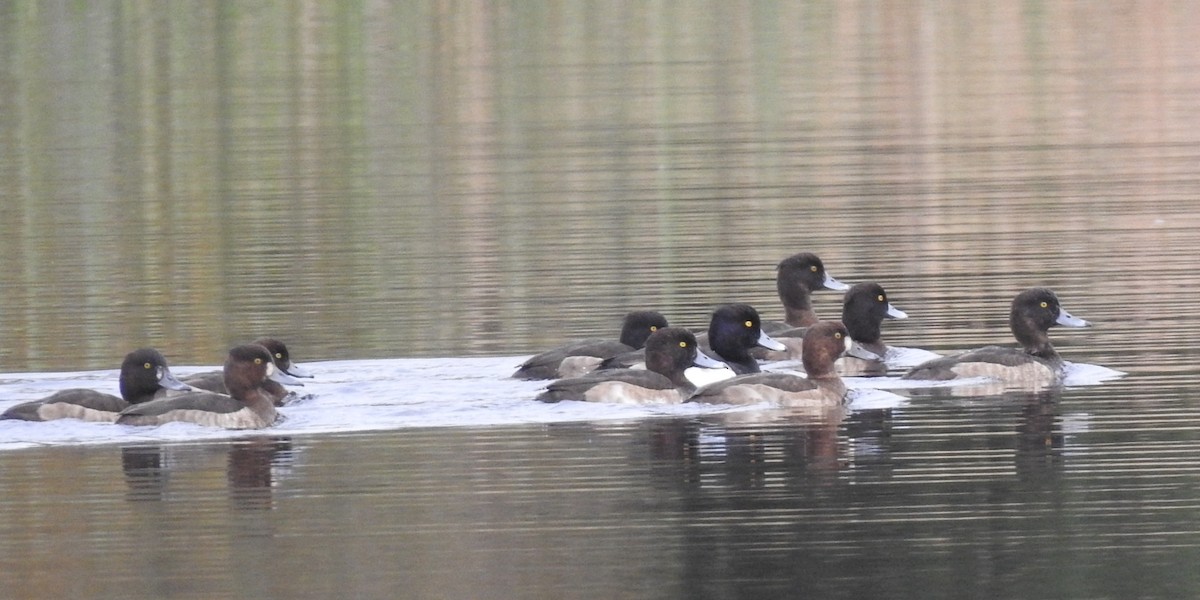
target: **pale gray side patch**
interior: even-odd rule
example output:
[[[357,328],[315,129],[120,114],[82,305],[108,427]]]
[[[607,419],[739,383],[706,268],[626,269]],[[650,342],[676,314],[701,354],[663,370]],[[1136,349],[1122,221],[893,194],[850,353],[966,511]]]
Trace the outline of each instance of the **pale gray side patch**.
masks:
[[[174,410],[152,417],[138,417],[135,424],[142,425],[152,425],[163,424],[174,421],[188,422],[204,426],[231,429],[259,429],[272,425],[247,407],[232,413],[217,413],[196,409],[186,409]]]
[[[93,422],[115,422],[118,413],[97,410],[67,402],[54,402],[41,405],[37,410],[38,416],[44,421],[55,420],[65,418],[73,418]]]
[[[765,402],[785,407],[803,407],[815,405],[840,404],[845,392],[844,386],[837,386],[841,390],[821,385],[810,389],[798,391],[789,391],[769,386],[758,384],[752,384],[738,387],[753,388],[753,392]]]
[[[595,402],[641,405],[654,404],[677,404],[682,402],[683,398],[677,390],[652,390],[618,381],[606,381],[591,387],[584,395],[585,400]]]
[[[766,390],[775,388],[754,384],[738,384],[727,386],[721,389],[718,394],[698,396],[696,400],[702,402],[716,404],[724,404],[743,405],[760,404],[769,401]]]
[[[1010,384],[1026,386],[1042,386],[1054,383],[1057,377],[1057,372],[1036,360],[1017,366],[1006,366],[994,363],[982,362],[970,362],[956,364],[950,369],[960,377],[986,377],[1000,380]]]
[[[560,378],[573,378],[582,376],[595,370],[603,360],[599,358],[590,356],[570,356],[563,359],[559,366],[558,371]]]

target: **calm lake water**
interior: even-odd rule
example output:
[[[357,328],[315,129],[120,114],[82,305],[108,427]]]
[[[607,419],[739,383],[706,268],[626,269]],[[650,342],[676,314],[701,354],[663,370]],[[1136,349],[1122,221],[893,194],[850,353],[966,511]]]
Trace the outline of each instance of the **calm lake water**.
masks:
[[[1183,598],[1200,596],[1200,407],[1196,393],[1200,234],[1200,13],[1189,3],[982,2],[395,3],[391,2],[56,2],[3,4],[0,22],[0,404],[79,384],[115,390],[112,371],[130,349],[151,344],[184,370],[219,364],[229,346],[269,333],[287,341],[295,358],[322,376],[280,429],[240,436],[183,427],[147,431],[0,422],[0,597],[769,598]],[[942,352],[1010,341],[1006,307],[1018,290],[1045,284],[1094,328],[1053,332],[1068,361],[1125,371],[1125,378],[1041,393],[954,397],[896,388],[897,401],[824,417],[532,405],[538,385],[505,379],[522,357],[569,339],[614,335],[626,310],[655,307],[678,325],[703,326],[717,303],[751,302],[769,319],[781,318],[773,265],[797,251],[815,251],[841,281],[879,281],[911,319],[884,324],[887,341]],[[813,299],[821,317],[838,317],[840,295],[824,291]]]

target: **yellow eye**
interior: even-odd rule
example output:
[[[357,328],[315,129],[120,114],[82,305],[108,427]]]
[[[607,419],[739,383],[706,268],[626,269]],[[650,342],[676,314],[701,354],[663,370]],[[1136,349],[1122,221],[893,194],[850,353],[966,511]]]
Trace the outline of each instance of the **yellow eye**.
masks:
[[[843,335],[839,332],[835,332],[834,337],[837,339],[842,339]]]
[[[679,342],[679,347],[683,348],[687,348],[688,347],[688,343],[686,341],[683,341]]]
[[[884,295],[881,294],[877,296],[877,300],[882,303],[885,299]]]
[[[1048,308],[1048,302],[1044,301],[1043,300],[1040,304],[1041,308]]]
[[[753,321],[749,320],[748,320],[744,322],[745,327],[750,328],[754,327],[753,326]]]
[[[658,330],[657,326],[650,326],[651,333],[652,332],[654,332]]]
[[[810,271],[815,272],[813,273],[818,272],[818,267],[815,265],[811,266],[810,267]]]
[[[262,363],[262,359],[256,357],[254,360],[254,364],[259,365],[263,364]]]
[[[152,364],[149,362],[144,363],[144,369],[148,369],[152,368]]]
[[[282,359],[282,353],[276,353],[275,356],[276,358],[281,359]]]

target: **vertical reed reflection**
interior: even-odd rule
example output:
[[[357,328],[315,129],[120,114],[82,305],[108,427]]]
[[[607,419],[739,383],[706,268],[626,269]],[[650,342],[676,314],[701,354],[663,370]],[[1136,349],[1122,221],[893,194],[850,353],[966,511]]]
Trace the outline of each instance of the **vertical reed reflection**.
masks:
[[[1194,245],[1197,140],[1194,62],[1200,19],[1177,5],[1152,3],[1114,12],[1073,5],[736,3],[624,6],[460,2],[360,3],[71,4],[6,6],[0,57],[10,74],[0,92],[0,171],[3,175],[0,366],[8,370],[109,367],[133,346],[156,345],[176,363],[216,363],[228,345],[269,333],[321,358],[524,353],[566,339],[599,334],[630,308],[657,308],[684,325],[700,325],[713,305],[735,299],[773,308],[772,265],[798,250],[816,250],[843,280],[877,279],[922,310],[918,346],[949,348],[992,340],[992,299],[1037,282],[1105,308],[1105,277],[1129,280],[1132,304],[1193,282],[1184,258]],[[1155,263],[1170,281],[1140,271]]]

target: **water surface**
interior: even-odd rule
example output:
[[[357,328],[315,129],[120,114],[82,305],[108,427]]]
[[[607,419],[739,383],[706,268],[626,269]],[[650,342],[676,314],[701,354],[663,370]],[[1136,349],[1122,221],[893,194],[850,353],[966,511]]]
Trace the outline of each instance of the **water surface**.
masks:
[[[0,403],[80,384],[114,390],[113,371],[128,350],[151,344],[183,371],[218,365],[229,346],[270,333],[323,375],[278,430],[238,435],[172,426],[140,432],[83,424],[0,424],[0,565],[7,597],[654,597],[1173,598],[1197,596],[1197,412],[1194,381],[1200,176],[1200,15],[1186,2],[1147,2],[1104,8],[1072,2],[978,3],[719,2],[639,5],[365,1],[162,4],[119,2],[7,4],[0,13]],[[790,417],[742,412],[527,405],[538,385],[505,379],[510,362],[568,339],[613,335],[625,311],[654,307],[678,325],[703,326],[715,304],[741,300],[778,319],[773,265],[797,251],[815,251],[841,281],[879,281],[911,319],[884,325],[890,343],[942,352],[1008,341],[1007,304],[1020,289],[1045,284],[1094,329],[1053,334],[1068,361],[1125,371],[1125,378],[1053,391],[962,397],[890,388],[899,398],[833,415]],[[837,317],[841,298],[828,291],[813,298],[819,315]]]

